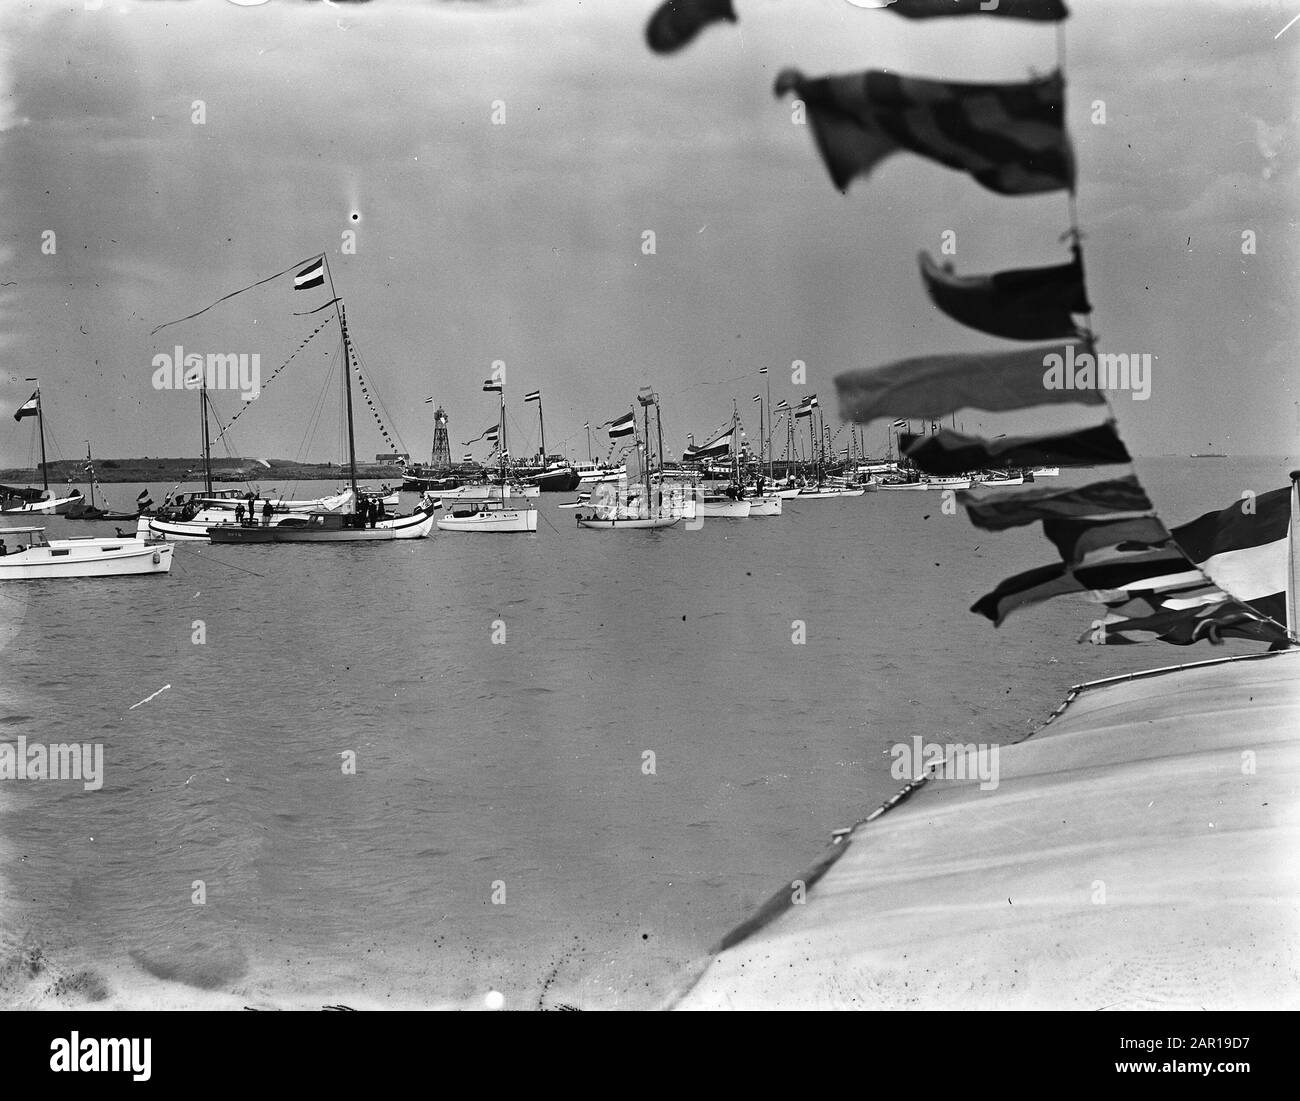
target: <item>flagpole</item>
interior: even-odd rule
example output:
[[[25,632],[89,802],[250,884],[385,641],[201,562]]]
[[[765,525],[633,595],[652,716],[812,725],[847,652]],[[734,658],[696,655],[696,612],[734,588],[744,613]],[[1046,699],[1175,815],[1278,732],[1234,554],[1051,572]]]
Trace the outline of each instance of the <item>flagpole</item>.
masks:
[[[770,374],[765,374],[766,393],[768,414],[767,435],[766,439],[767,447],[768,477],[770,481],[773,477],[771,437],[772,429],[772,409],[770,395]]]

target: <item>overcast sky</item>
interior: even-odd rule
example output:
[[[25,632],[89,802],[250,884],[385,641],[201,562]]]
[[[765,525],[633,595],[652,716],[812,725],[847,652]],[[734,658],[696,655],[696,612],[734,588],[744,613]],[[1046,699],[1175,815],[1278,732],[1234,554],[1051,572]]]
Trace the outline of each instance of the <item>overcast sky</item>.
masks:
[[[506,361],[516,454],[535,442],[535,417],[522,394],[543,389],[549,445],[586,456],[583,426],[621,415],[644,383],[660,391],[669,453],[729,419],[734,396],[753,438],[759,366],[769,366],[774,398],[817,391],[833,424],[835,373],[901,356],[1000,345],[935,313],[917,279],[915,256],[955,230],[961,275],[1065,260],[1066,196],[997,197],[962,175],[904,153],[840,196],[817,159],[809,133],[770,92],[776,71],[792,63],[810,74],[878,68],[956,80],[1017,80],[1055,67],[1054,29],[982,17],[915,22],[839,0],[734,0],[740,24],[713,26],[679,56],[652,56],[641,33],[654,0],[383,1],[343,5],[281,0],[246,8],[226,0],[110,0],[87,12],[81,0],[7,0],[0,15],[0,283],[0,467],[29,460],[32,422],[11,419],[38,374],[59,453],[128,456],[198,453],[196,396],[152,389],[152,356],[173,350],[259,353],[266,392],[234,426],[232,451],[243,456],[338,458],[338,397],[325,387],[329,329],[271,383],[265,380],[320,319],[291,316],[327,301],[323,292],[294,293],[285,279],[151,338],[150,328],[326,250],[360,351],[409,450],[427,458],[433,396],[450,411],[453,449],[495,420],[493,398],[479,389],[494,360]],[[1116,399],[1121,429],[1134,453],[1296,454],[1300,433],[1300,389],[1296,382],[1298,24],[1280,35],[1295,7],[1269,0],[1074,0],[1067,25],[1069,122],[1079,157],[1079,209],[1100,347],[1156,356],[1150,400]],[[384,448],[376,428],[360,418],[357,449],[364,458]],[[790,385],[792,360],[806,361],[808,384]],[[993,417],[958,417],[968,430],[992,430]],[[215,399],[226,420],[241,403],[224,393]],[[343,231],[356,231],[356,255],[341,252]],[[1257,254],[1242,255],[1244,230],[1255,232]],[[656,255],[641,252],[645,230],[655,232]],[[58,251],[40,250],[49,229]]]

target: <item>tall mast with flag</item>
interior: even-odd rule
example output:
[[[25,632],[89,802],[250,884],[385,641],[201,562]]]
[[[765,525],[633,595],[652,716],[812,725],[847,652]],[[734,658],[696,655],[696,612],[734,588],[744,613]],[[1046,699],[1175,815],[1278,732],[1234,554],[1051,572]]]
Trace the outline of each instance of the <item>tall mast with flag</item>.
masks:
[[[41,468],[43,488],[48,492],[48,478],[46,452],[39,382],[37,378],[27,378],[26,381],[32,381],[37,383],[36,389],[31,398],[20,407],[14,414],[15,420],[19,422],[27,416],[37,416],[41,456]]]

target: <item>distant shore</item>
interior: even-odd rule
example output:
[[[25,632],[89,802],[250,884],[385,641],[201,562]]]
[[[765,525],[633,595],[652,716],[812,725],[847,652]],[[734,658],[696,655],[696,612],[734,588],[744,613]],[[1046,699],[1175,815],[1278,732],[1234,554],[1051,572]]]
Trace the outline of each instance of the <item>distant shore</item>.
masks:
[[[197,458],[94,459],[95,470],[100,483],[136,483],[194,481],[202,479],[202,460]],[[346,479],[346,469],[336,464],[309,464],[271,458],[269,468],[260,460],[227,460],[213,467],[213,482],[239,483],[265,481],[326,480]],[[48,462],[48,480],[51,485],[86,482],[85,459]],[[402,477],[401,467],[395,463],[358,463],[358,478],[398,480]],[[0,484],[38,484],[41,480],[40,469],[13,468],[0,471]]]

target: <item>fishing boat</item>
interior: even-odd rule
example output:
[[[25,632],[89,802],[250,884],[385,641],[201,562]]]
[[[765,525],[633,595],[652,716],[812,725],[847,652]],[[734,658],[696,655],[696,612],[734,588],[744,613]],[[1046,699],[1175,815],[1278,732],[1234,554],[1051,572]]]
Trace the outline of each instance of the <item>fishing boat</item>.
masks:
[[[79,490],[74,489],[62,498],[52,496],[49,488],[44,426],[44,418],[39,381],[30,377],[26,381],[38,382],[35,392],[14,414],[14,419],[19,422],[27,417],[35,416],[37,420],[41,459],[42,490],[38,492],[34,488],[13,490],[3,486],[0,492],[0,512],[17,513],[65,514],[70,507],[83,501]]]
[[[663,466],[662,428],[657,394],[644,388],[637,398],[643,409],[645,445],[637,437],[635,416],[630,417],[633,433],[642,465],[642,483],[629,485],[625,478],[617,483],[602,480],[598,482],[591,498],[590,511],[576,513],[577,527],[588,530],[656,530],[670,528],[685,519],[694,520],[698,518],[695,486],[687,480],[666,478]],[[648,416],[651,407],[655,408],[659,463],[657,486],[652,473]]]
[[[174,548],[165,543],[126,538],[78,538],[47,540],[42,526],[0,528],[0,580],[23,580],[113,577],[169,573]],[[9,546],[9,539],[24,535],[30,537],[26,543]]]
[[[464,507],[453,508],[450,513],[437,519],[437,527],[442,531],[497,533],[536,533],[538,524],[538,509],[526,498],[540,495],[540,486],[523,487],[511,481],[508,464],[509,452],[507,447],[504,379],[494,377],[484,382],[484,392],[497,392],[499,396],[499,415],[496,439],[499,457],[499,472],[497,481],[474,487],[465,487],[447,494],[448,499],[466,502]],[[483,490],[484,496],[467,497],[461,492],[466,489]]]

